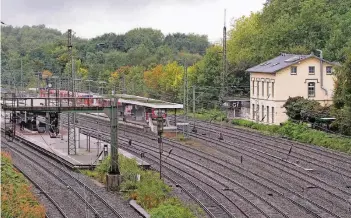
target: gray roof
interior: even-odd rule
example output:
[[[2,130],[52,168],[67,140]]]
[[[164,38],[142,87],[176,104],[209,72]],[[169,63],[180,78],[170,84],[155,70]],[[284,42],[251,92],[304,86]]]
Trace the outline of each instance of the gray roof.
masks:
[[[250,68],[245,71],[250,72],[255,72],[270,73],[274,73],[289,66],[297,63],[303,60],[307,59],[311,57],[314,57],[320,60],[321,60],[320,58],[316,56],[313,54],[308,55],[288,54],[282,53],[282,54],[272,59],[258,65]],[[325,62],[335,65],[337,63],[330,62],[323,59],[322,59]]]

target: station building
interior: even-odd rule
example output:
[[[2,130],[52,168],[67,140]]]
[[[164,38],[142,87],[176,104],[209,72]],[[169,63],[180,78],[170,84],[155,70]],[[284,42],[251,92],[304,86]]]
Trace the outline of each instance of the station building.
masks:
[[[250,93],[249,118],[247,115],[244,119],[266,124],[278,124],[288,120],[285,109],[283,106],[289,97],[293,97],[300,96],[308,99],[312,99],[317,101],[324,105],[330,105],[332,101],[334,89],[334,68],[339,64],[322,59],[312,54],[308,55],[290,54],[283,53],[272,59],[246,70],[250,73]]]

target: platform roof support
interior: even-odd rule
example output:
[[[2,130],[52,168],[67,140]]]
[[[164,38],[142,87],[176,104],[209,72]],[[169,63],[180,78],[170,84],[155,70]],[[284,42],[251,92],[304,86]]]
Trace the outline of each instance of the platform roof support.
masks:
[[[68,124],[68,154],[76,154],[76,131],[75,124],[76,118],[75,113],[68,113],[68,120],[67,118]],[[74,77],[75,79],[73,65],[72,46],[72,31],[70,28],[68,31],[68,46],[67,44],[68,49],[68,53],[71,60],[71,66],[72,64],[71,71],[71,83],[70,85],[68,81],[67,88],[67,90],[71,91],[73,96],[71,97],[75,97],[74,94],[75,89],[74,88]],[[75,101],[73,101],[73,106],[75,106]]]

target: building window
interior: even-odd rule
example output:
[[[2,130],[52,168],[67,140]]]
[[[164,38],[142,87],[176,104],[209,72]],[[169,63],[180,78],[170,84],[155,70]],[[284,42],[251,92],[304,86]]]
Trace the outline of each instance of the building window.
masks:
[[[261,121],[263,121],[265,117],[264,114],[264,106],[262,104],[262,116]]]
[[[259,106],[257,103],[256,108],[256,118],[258,122],[259,120],[259,112],[258,114],[259,110]]]
[[[309,82],[308,85],[308,97],[315,97],[315,82]]]
[[[266,121],[267,119],[267,123],[269,123],[269,106],[267,106],[267,112],[266,110],[267,117]]]
[[[326,74],[332,74],[332,67],[331,66],[327,66],[326,69]]]
[[[314,75],[315,73],[315,66],[309,66],[309,74]]]
[[[269,98],[269,82],[267,82],[267,98]]]
[[[272,123],[274,123],[274,107],[272,107]]]
[[[274,82],[272,82],[272,88],[271,93],[272,91],[272,97],[274,97]]]
[[[292,66],[291,69],[291,75],[296,75],[297,73],[297,66]]]
[[[254,96],[255,92],[255,81],[253,79],[252,84],[252,93]]]
[[[252,119],[255,120],[255,104],[252,104]]]
[[[264,96],[264,81],[262,81],[262,96]]]
[[[259,96],[259,81],[257,81],[257,96]]]

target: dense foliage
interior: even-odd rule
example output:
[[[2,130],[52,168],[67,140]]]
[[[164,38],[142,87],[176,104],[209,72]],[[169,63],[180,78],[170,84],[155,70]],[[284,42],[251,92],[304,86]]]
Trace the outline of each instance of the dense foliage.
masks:
[[[285,104],[283,106],[285,107],[287,115],[288,115],[290,119],[297,121],[316,122],[321,118],[327,118],[331,116],[330,111],[330,107],[326,106],[322,107],[320,103],[314,100],[304,99],[306,98],[300,97],[289,97]]]
[[[24,176],[20,173],[14,169],[10,155],[8,153],[2,152],[1,155],[1,217],[8,218],[16,217],[21,218],[34,218],[45,217],[45,209],[43,205],[40,205],[36,197],[33,195],[32,190]]]
[[[275,56],[280,52],[303,53],[309,53],[321,48],[324,52],[324,57],[328,60],[342,61],[345,60],[345,49],[351,46],[351,38],[349,37],[351,33],[351,10],[351,1],[347,0],[271,0],[265,6],[261,12],[253,13],[250,16],[241,18],[236,21],[230,33],[230,38],[228,42],[228,46],[229,58],[231,62],[245,67],[257,64]]]
[[[152,68],[159,64],[165,65],[175,61],[182,63],[186,59],[190,65],[198,61],[205,52],[209,44],[207,36],[201,35],[176,33],[165,36],[161,31],[149,28],[136,28],[124,34],[117,35],[113,33],[109,33],[89,40],[74,37],[72,41],[73,45],[74,68],[80,78],[86,79],[101,80],[107,81],[111,74],[124,66],[140,66],[142,72]],[[2,66],[3,76],[2,74],[3,83],[11,83],[20,81],[21,58],[25,84],[29,83],[35,72],[41,72],[47,70],[58,76],[70,74],[70,62],[67,50],[67,33],[62,33],[56,30],[47,28],[43,25],[30,27],[26,26],[22,27],[2,26],[1,45]]]
[[[338,121],[334,123],[335,127],[342,133],[347,135],[351,135],[351,48],[350,52],[341,69],[338,70],[337,74],[337,78],[334,97],[334,111],[333,111]]]
[[[253,129],[260,131],[264,133],[277,135],[289,138],[303,143],[307,143],[325,147],[331,149],[348,153],[351,153],[351,142],[350,138],[346,138],[335,135],[330,134],[320,131],[315,130],[310,128],[305,124],[298,124],[291,122],[284,123],[283,126],[270,125],[266,125],[257,123],[251,121],[234,119],[232,122],[233,124]]]

